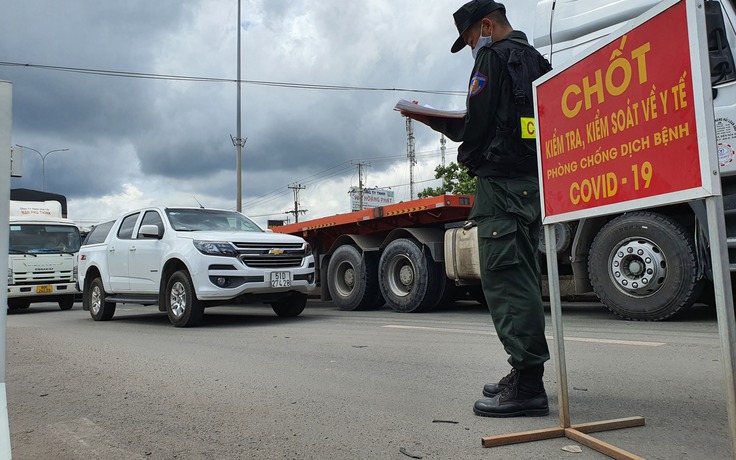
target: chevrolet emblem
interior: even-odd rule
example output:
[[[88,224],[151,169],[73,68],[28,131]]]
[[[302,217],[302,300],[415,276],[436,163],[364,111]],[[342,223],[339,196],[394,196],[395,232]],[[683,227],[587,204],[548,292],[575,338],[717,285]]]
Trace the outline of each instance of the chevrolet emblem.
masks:
[[[280,249],[271,249],[268,254],[271,255],[280,255],[284,253],[284,251]]]

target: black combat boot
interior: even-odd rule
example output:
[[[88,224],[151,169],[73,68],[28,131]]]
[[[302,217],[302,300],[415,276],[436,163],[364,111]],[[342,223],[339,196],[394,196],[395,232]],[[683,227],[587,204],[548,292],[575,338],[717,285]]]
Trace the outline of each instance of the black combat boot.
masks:
[[[485,397],[491,398],[497,395],[503,391],[507,387],[509,382],[518,371],[518,370],[513,367],[509,374],[500,379],[498,383],[489,383],[484,385],[482,392]]]
[[[539,416],[545,416],[549,414],[548,401],[542,379],[544,369],[542,364],[529,369],[521,370],[514,370],[509,374],[506,386],[495,396],[489,399],[478,400],[474,405],[474,413],[481,416],[494,417]],[[498,387],[502,383],[500,380]]]

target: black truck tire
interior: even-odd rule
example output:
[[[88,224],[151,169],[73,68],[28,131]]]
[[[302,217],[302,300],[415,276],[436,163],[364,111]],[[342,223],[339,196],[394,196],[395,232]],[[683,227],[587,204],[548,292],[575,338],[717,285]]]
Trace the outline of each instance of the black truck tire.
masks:
[[[7,303],[8,305],[8,309],[11,310],[25,309],[30,307],[31,303],[30,300],[26,300],[21,298],[16,298],[12,299],[8,299]]]
[[[702,290],[703,281],[699,275],[695,246],[692,235],[679,223],[667,216],[651,212],[632,212],[620,216],[607,223],[596,236],[591,246],[589,256],[589,271],[591,284],[599,298],[612,312],[627,320],[659,321],[680,313],[692,306]]]
[[[306,306],[308,296],[305,294],[295,294],[271,303],[272,308],[279,317],[296,317],[302,313]]]
[[[440,270],[441,265],[432,260],[430,256],[424,252],[421,244],[413,239],[401,238],[393,241],[386,247],[381,256],[379,264],[379,282],[381,291],[388,305],[395,311],[405,313],[424,312],[429,311],[436,306],[439,300],[444,281],[440,277],[445,277],[444,271]]]
[[[351,245],[342,245],[335,250],[330,259],[327,275],[327,286],[332,299],[335,304],[340,310],[347,311],[369,310],[379,308],[385,303],[379,288],[377,258],[375,254],[369,253],[362,254],[357,248]]]
[[[73,295],[67,295],[69,296],[64,296],[60,301],[59,299],[58,304],[61,310],[63,310],[63,311],[72,309],[75,301],[75,296]]]
[[[89,285],[84,291],[83,296],[84,309],[89,310],[91,317],[96,321],[107,321],[111,319],[115,313],[116,305],[114,302],[107,302],[102,279],[98,277],[92,280]]]

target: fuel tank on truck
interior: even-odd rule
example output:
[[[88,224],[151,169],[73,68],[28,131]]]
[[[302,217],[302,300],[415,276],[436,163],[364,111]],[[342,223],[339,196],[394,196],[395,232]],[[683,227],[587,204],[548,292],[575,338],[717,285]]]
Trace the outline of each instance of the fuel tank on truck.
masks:
[[[447,230],[444,237],[444,252],[446,273],[447,277],[455,281],[462,280],[480,280],[480,268],[477,227],[467,229],[460,227]]]

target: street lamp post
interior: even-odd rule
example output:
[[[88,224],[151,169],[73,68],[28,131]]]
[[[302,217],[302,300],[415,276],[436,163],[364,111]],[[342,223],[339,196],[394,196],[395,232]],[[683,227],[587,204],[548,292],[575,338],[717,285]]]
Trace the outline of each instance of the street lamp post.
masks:
[[[68,148],[62,149],[57,149],[49,151],[44,154],[35,149],[22,145],[16,144],[17,146],[22,148],[31,150],[37,153],[41,157],[42,161],[42,191],[45,191],[45,160],[48,155],[55,152],[66,151],[70,150]]]

